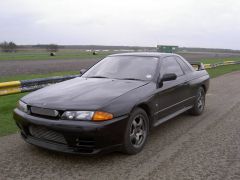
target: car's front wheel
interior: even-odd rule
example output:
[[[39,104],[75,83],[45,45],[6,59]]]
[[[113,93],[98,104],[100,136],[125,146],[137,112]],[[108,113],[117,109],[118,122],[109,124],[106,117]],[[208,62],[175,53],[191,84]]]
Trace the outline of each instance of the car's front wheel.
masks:
[[[127,128],[125,132],[124,143],[124,152],[128,154],[136,154],[140,152],[143,148],[146,142],[148,136],[149,130],[149,121],[148,117],[146,113],[143,109],[139,108],[136,108],[131,114],[128,123]]]

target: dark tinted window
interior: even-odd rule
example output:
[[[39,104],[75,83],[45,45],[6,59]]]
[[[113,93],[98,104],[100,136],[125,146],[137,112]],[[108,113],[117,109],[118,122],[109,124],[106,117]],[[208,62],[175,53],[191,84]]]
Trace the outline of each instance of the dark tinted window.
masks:
[[[179,64],[174,57],[167,57],[163,59],[162,67],[161,69],[163,73],[163,74],[174,73],[178,76],[180,76],[184,74]]]
[[[188,65],[180,58],[176,56],[175,57],[175,58],[178,62],[186,74],[187,73],[188,73],[192,71]]]

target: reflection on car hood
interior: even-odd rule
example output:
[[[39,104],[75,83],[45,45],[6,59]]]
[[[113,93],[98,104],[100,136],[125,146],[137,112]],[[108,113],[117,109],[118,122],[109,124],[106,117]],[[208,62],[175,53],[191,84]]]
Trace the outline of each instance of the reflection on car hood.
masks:
[[[53,85],[47,87],[34,92],[22,98],[22,101],[32,106],[55,109],[64,110],[95,110],[100,108],[114,99],[120,96],[129,91],[149,83],[145,81],[123,80],[110,79],[88,78],[82,78],[80,77]]]

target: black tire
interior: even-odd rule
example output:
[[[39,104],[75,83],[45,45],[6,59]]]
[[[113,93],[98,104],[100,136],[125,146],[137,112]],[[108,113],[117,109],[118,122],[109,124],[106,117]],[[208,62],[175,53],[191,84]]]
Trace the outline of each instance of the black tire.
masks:
[[[206,94],[204,88],[202,87],[200,87],[197,92],[196,99],[195,99],[193,108],[189,110],[190,114],[194,115],[198,116],[196,115],[201,115],[203,113],[205,106],[205,98]]]
[[[134,109],[130,116],[125,133],[124,139],[123,150],[124,153],[131,155],[139,153],[143,148],[147,140],[147,139],[149,132],[149,119],[146,113],[143,109],[139,108],[135,108],[137,109]],[[142,124],[141,122],[142,120]]]

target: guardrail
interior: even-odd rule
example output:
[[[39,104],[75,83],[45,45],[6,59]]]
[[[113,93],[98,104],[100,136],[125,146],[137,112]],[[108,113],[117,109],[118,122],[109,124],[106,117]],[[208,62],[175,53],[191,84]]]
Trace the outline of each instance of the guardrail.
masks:
[[[78,77],[80,76],[78,75],[71,75],[69,76],[65,76],[59,77],[61,76],[55,77],[45,78],[41,78],[29,80],[16,81],[6,82],[0,83],[0,96],[12,94],[27,92],[36,90],[42,88],[46,86],[60,82]]]
[[[0,83],[0,96],[6,95],[19,93],[33,91],[42,88],[46,86],[60,82],[78,77],[80,76],[78,75],[72,75],[68,76],[44,78],[41,78],[29,80],[16,81],[6,82]],[[226,61],[224,62],[212,64],[204,64],[205,69],[210,69],[215,68],[221,66],[236,64],[240,64],[240,61]],[[198,64],[192,63],[196,65]],[[197,70],[199,68],[198,66]]]
[[[240,61],[223,61],[225,62],[210,64],[204,64],[205,69],[209,69],[214,68],[221,66],[230,65],[236,64],[240,64]]]

